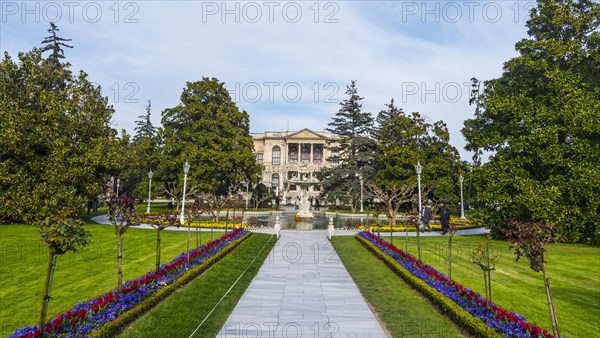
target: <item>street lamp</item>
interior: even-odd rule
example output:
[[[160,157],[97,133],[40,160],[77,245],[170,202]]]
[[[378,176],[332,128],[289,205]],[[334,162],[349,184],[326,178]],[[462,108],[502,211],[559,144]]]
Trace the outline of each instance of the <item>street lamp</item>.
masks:
[[[418,176],[418,204],[419,214],[420,216],[422,212],[421,193],[421,178],[422,168],[423,168],[420,164],[420,162],[419,161],[417,165],[415,165],[415,169]]]
[[[460,219],[466,219],[464,212],[463,192],[463,186],[464,178],[461,174],[459,177],[460,186],[461,202],[461,214]]]
[[[248,179],[247,179],[242,183],[244,183],[246,187],[246,191],[245,202],[246,209],[248,209],[249,200],[248,202],[249,196],[249,183],[250,183]]]
[[[186,161],[187,162],[183,165],[184,175],[184,182],[183,193],[182,206],[180,218],[180,224],[183,225],[184,225],[184,211],[185,201],[186,189],[187,179],[187,175],[189,171],[190,167],[189,163]]]
[[[120,180],[118,177],[117,182],[116,196],[118,197],[119,195],[119,190]]]
[[[360,212],[362,213],[364,211],[363,208],[363,189],[364,181],[362,175],[359,175],[360,181],[360,189],[361,187],[360,194]]]
[[[150,209],[151,191],[151,186],[153,174],[153,172],[151,171],[148,172],[149,181],[148,198],[147,213],[150,213]]]

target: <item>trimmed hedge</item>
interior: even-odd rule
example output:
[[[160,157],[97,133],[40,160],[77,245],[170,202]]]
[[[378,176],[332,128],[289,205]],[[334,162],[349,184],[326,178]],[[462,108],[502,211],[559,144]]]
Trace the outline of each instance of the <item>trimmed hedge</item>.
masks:
[[[229,246],[203,262],[203,263],[191,269],[176,281],[161,289],[151,296],[124,313],[116,319],[103,325],[100,329],[93,332],[89,335],[90,338],[101,337],[113,337],[123,330],[131,323],[147,312],[178,289],[186,285],[200,275],[210,267],[224,257],[252,234],[249,232],[236,240]]]
[[[479,319],[473,316],[453,301],[430,286],[420,279],[413,275],[392,258],[380,251],[377,247],[367,240],[359,236],[354,237],[372,253],[381,260],[393,271],[430,301],[459,326],[470,334],[475,336],[484,338],[489,337],[503,337],[502,335],[486,325]]]

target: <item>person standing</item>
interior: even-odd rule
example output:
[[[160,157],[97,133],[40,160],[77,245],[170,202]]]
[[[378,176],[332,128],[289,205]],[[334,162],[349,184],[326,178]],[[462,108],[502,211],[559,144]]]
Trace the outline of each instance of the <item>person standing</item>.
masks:
[[[319,211],[320,209],[320,202],[318,198],[315,198],[315,210]]]
[[[442,226],[442,230],[441,234],[444,235],[448,232],[449,227],[450,215],[451,211],[449,207],[444,203],[442,202],[439,210],[440,212],[440,221]]]
[[[432,214],[430,208],[424,203],[423,202],[422,207],[421,220],[423,224],[423,231],[431,231],[431,227],[429,224],[432,218]]]

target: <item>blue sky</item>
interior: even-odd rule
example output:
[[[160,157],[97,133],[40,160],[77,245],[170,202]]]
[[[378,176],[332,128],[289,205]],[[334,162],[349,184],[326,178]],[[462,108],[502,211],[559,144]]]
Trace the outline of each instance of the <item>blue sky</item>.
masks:
[[[65,51],[66,59],[73,64],[73,70],[85,69],[92,81],[100,84],[116,110],[112,126],[133,132],[137,116],[143,113],[147,100],[151,99],[153,122],[158,126],[163,109],[177,105],[185,83],[199,80],[204,76],[215,77],[224,82],[239,107],[250,114],[251,132],[305,129],[324,130],[339,108],[338,102],[344,99],[346,87],[354,78],[364,99],[363,108],[375,116],[392,97],[406,112],[419,111],[432,121],[445,120],[451,133],[451,143],[460,150],[462,160],[470,160],[470,154],[463,149],[465,141],[460,132],[464,120],[472,116],[473,108],[468,105],[469,87],[465,84],[474,76],[482,80],[500,77],[503,63],[515,55],[514,44],[526,36],[525,22],[533,1],[266,1],[64,1],[50,2],[1,0],[0,5],[0,49],[15,57],[19,51],[27,51],[41,43],[51,20],[57,22],[62,37],[71,38],[75,48]]]

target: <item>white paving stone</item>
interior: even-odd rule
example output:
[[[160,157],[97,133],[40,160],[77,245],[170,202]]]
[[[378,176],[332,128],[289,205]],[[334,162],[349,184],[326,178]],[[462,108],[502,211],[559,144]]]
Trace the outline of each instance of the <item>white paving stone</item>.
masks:
[[[367,337],[386,337],[385,333],[327,239],[325,231],[311,231],[283,230],[279,240],[222,328],[218,337]]]

